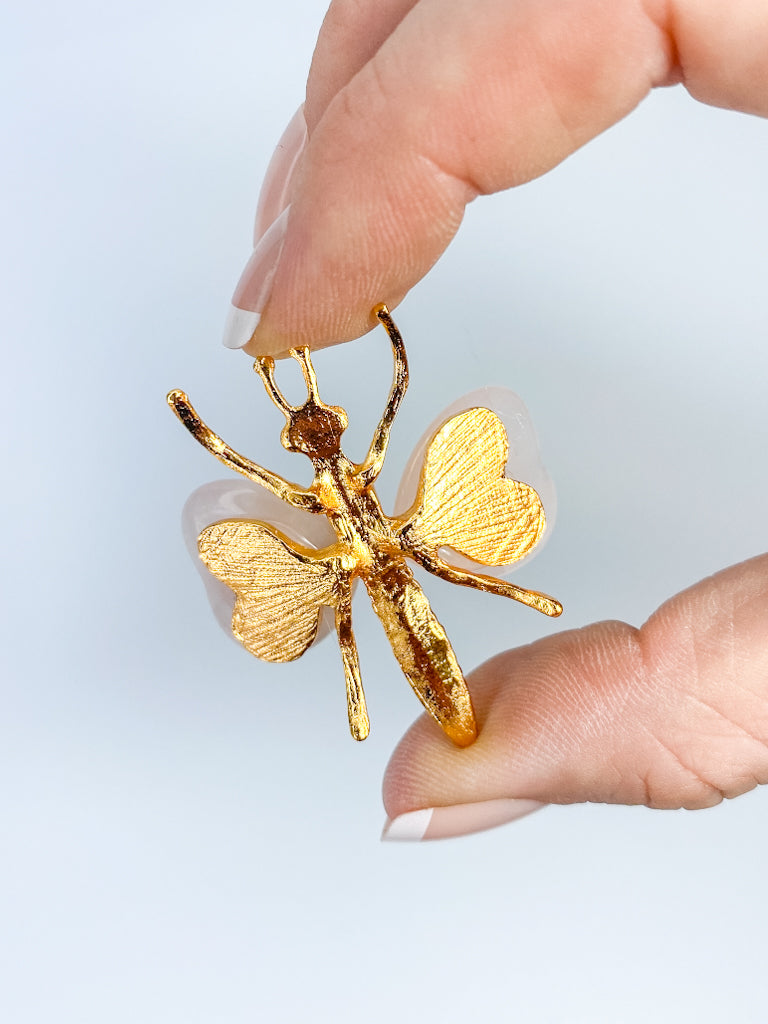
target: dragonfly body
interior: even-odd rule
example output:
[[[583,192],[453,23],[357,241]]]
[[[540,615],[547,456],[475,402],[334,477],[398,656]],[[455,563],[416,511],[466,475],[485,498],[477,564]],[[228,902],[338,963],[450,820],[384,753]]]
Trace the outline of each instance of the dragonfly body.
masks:
[[[349,593],[352,579],[358,577],[362,579],[377,615],[382,622],[396,658],[413,689],[428,711],[437,717],[444,730],[459,746],[469,745],[476,736],[470,696],[460,667],[446,634],[406,561],[406,551],[398,533],[399,522],[385,516],[372,484],[366,482],[360,466],[351,463],[340,450],[323,457],[312,457],[316,477],[309,489],[315,494],[339,540],[327,554],[339,560],[339,586]]]
[[[171,391],[167,400],[192,435],[224,463],[256,481],[291,504],[328,518],[338,542],[319,552],[297,546],[265,524],[246,520],[226,520],[203,529],[198,541],[201,559],[237,593],[232,631],[251,652],[267,660],[286,661],[299,657],[314,639],[321,605],[333,607],[346,681],[350,729],[357,740],[368,736],[369,726],[351,621],[351,582],[357,576],[363,581],[399,664],[421,702],[456,744],[466,747],[477,735],[470,695],[451,644],[405,559],[409,557],[440,578],[517,600],[550,615],[559,615],[563,608],[552,598],[491,577],[458,569],[441,559],[437,550],[446,545],[484,564],[505,564],[522,556],[537,542],[544,528],[544,513],[535,490],[503,476],[507,453],[506,433],[497,416],[485,409],[468,410],[445,423],[430,443],[416,501],[406,514],[392,519],[383,512],[373,485],[382,467],[391,426],[407,385],[407,364],[401,337],[384,306],[375,312],[388,331],[395,356],[395,376],[387,407],[363,463],[353,464],[340,449],[340,438],[348,423],[344,409],[321,402],[308,349],[290,351],[301,365],[309,395],[301,406],[290,406],[274,384],[274,361],[265,356],[254,363],[271,398],[287,417],[280,439],[286,449],[308,455],[314,467],[314,479],[308,489],[291,484],[233,451],[201,421],[183,391]]]
[[[383,512],[373,488],[362,483],[354,465],[342,453],[333,457],[315,462],[315,480],[310,488],[317,496],[325,511],[326,515],[347,555],[361,571],[365,572],[374,563],[377,553],[399,550],[399,546],[390,526],[390,522]]]

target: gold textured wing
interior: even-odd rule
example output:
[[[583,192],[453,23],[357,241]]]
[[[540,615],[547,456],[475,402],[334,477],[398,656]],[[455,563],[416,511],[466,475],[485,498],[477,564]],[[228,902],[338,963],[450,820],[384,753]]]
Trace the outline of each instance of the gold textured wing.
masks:
[[[538,495],[532,487],[504,476],[509,449],[505,428],[497,415],[486,408],[473,408],[451,418],[440,428],[428,447],[415,505],[410,517],[410,531],[414,539],[432,549],[447,546],[476,561],[488,565],[505,565],[520,559],[534,546],[543,534],[546,523],[544,510]]]
[[[332,555],[316,556],[307,549],[298,549],[258,521],[230,520],[215,523],[202,531],[197,541],[200,557],[210,571],[234,591],[237,597],[232,618],[232,633],[251,653],[262,659],[275,662],[286,662],[298,658],[312,642],[317,632],[321,605],[335,606],[339,587],[337,561]]]

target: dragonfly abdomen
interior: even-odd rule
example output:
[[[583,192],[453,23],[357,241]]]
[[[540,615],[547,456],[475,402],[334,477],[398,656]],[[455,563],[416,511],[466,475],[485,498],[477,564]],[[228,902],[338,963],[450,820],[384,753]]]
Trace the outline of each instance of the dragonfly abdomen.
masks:
[[[363,578],[374,608],[381,620],[396,658],[414,691],[425,708],[457,746],[467,746],[473,742],[477,734],[470,696],[462,672],[446,634],[405,561],[389,556]]]

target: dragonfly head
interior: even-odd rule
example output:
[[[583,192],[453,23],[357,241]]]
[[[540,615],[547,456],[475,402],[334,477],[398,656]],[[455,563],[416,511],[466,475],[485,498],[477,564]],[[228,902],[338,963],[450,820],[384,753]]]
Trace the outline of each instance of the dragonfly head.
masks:
[[[274,360],[270,357],[259,357],[253,367],[261,377],[269,396],[286,417],[286,424],[281,433],[281,443],[289,451],[305,454],[311,459],[323,459],[339,453],[341,437],[348,424],[347,414],[342,407],[326,405],[319,396],[316,379],[308,348],[290,350],[290,355],[300,364],[308,393],[307,401],[298,407],[290,405],[277,387],[274,378]]]
[[[311,458],[325,458],[339,453],[341,437],[348,424],[346,413],[341,407],[331,406],[309,399],[304,405],[291,411],[289,419],[281,433],[281,443],[289,451],[302,453]]]

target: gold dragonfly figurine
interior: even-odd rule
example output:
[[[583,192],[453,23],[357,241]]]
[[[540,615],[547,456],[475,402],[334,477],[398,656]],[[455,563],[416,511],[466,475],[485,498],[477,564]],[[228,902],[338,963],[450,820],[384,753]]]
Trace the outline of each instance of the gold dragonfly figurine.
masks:
[[[351,588],[354,577],[362,579],[403,672],[424,707],[456,745],[467,746],[476,739],[477,729],[469,691],[449,640],[407,564],[406,556],[441,579],[514,599],[550,616],[560,616],[563,607],[556,600],[497,578],[453,567],[437,554],[444,546],[487,566],[511,564],[531,550],[545,531],[545,513],[536,490],[504,476],[509,448],[505,429],[497,415],[486,408],[472,408],[453,416],[439,428],[428,445],[415,501],[405,514],[390,518],[383,512],[373,486],[383,466],[391,428],[409,382],[404,342],[385,305],[373,310],[390,337],[394,360],[394,379],[386,407],[363,463],[354,464],[341,452],[340,439],[349,422],[343,408],[322,402],[308,348],[291,349],[290,356],[300,364],[308,395],[303,405],[291,406],[276,386],[274,359],[258,357],[254,365],[271,399],[287,418],[280,439],[286,449],[310,457],[315,476],[308,488],[292,484],[234,451],[200,419],[183,390],[172,390],[166,400],[193,437],[221,461],[298,509],[327,516],[338,541],[319,551],[294,543],[272,527],[254,520],[234,519],[209,524],[198,536],[199,555],[209,570],[236,593],[231,625],[234,636],[257,658],[286,663],[302,655],[316,636],[322,606],[333,608],[346,681],[349,726],[354,739],[363,740],[370,730],[351,618]]]

